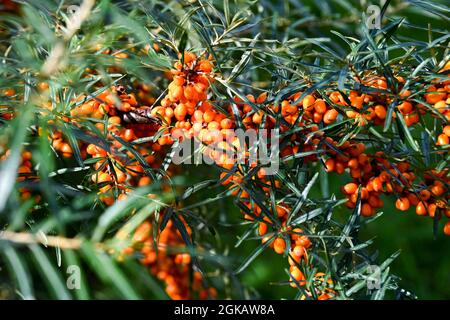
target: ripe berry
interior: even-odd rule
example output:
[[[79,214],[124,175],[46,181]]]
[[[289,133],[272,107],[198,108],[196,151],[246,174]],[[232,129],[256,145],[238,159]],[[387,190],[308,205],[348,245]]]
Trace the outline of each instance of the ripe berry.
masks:
[[[286,247],[286,243],[284,239],[280,237],[277,237],[274,241],[273,245],[274,247],[274,251],[279,254],[281,254],[285,252]]]
[[[396,204],[396,208],[401,211],[407,211],[409,208],[410,207],[410,203],[407,197],[405,197],[397,199]]]
[[[427,215],[427,208],[424,203],[424,201],[423,203],[422,201],[418,203],[416,207],[416,214],[422,216]]]
[[[436,145],[441,146],[450,144],[449,143],[449,136],[448,136],[444,134],[440,134],[437,139]]]
[[[345,185],[344,188],[345,193],[350,194],[348,195],[353,194],[358,190],[358,185],[355,183],[349,183]]]
[[[368,203],[364,203],[361,207],[361,215],[366,216],[364,217],[369,217],[373,215],[374,211],[372,207]]]
[[[444,234],[448,236],[450,236],[450,221],[449,221],[445,223],[444,227],[443,231],[444,229]]]
[[[323,120],[325,124],[329,124],[333,123],[336,119],[339,113],[334,109],[329,109],[324,115]]]

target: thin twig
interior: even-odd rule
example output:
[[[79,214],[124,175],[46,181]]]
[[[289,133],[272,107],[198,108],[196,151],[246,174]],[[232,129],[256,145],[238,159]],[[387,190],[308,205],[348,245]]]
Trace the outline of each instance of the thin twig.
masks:
[[[68,238],[57,236],[43,236],[38,234],[34,234],[25,232],[14,232],[6,230],[0,232],[0,240],[8,241],[13,243],[22,244],[35,244],[39,243],[43,245],[53,247],[58,247],[62,249],[79,249],[82,244],[82,239],[72,238]]]

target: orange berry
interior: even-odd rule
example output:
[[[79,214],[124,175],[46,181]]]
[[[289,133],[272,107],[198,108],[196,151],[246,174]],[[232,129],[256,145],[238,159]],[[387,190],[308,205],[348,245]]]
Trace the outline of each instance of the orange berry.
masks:
[[[424,201],[423,203],[422,201],[418,203],[416,207],[416,214],[422,216],[427,215],[427,208],[424,203]]]
[[[330,124],[335,121],[338,115],[338,111],[337,111],[334,109],[329,109],[324,115],[323,120],[325,124]]]
[[[266,234],[267,232],[268,227],[266,223],[260,222],[259,225],[259,235],[262,236]]]
[[[231,129],[233,126],[233,121],[230,119],[226,118],[220,121],[220,125],[222,129]]]
[[[145,177],[140,178],[138,184],[139,187],[145,186],[150,184],[151,182],[151,178],[147,176],[143,176]]]
[[[258,110],[253,116],[252,119],[253,123],[257,124],[261,124],[264,113],[262,110]]]
[[[419,199],[415,194],[411,193],[409,193],[407,197],[408,197],[408,201],[409,200],[411,205],[415,206],[419,203]]]
[[[323,293],[316,299],[321,300],[327,300],[331,298],[332,296],[330,294],[326,293]]]
[[[260,179],[264,179],[266,176],[266,170],[263,168],[262,168],[258,170],[257,177]]]
[[[208,110],[204,112],[203,116],[203,120],[208,123],[214,120],[215,116],[215,112],[212,110]]]
[[[16,91],[15,90],[11,88],[6,88],[8,89],[5,89],[2,91],[3,95],[8,96],[6,97],[10,97],[14,95],[15,95]]]
[[[114,204],[114,198],[112,197],[101,197],[101,199],[106,205],[110,206]]]
[[[199,71],[201,71],[206,73],[210,73],[211,72],[213,67],[211,62],[207,60],[201,60],[198,67]]]
[[[315,100],[315,98],[311,95],[307,95],[303,100],[302,104],[304,109],[306,110],[314,104]]]
[[[441,196],[445,191],[445,190],[442,183],[438,181],[436,181],[432,187],[430,189],[431,193],[436,196]]]
[[[169,107],[167,107],[164,109],[164,113],[165,117],[170,118],[172,118],[174,116],[174,112],[173,108]]]
[[[358,168],[359,164],[359,161],[355,158],[353,158],[349,160],[347,165],[348,165],[349,168],[354,169]]]
[[[350,194],[354,194],[358,189],[358,185],[355,183],[349,183],[344,186],[344,192],[350,195]]]
[[[301,285],[303,285],[305,281],[301,281],[304,280],[305,280],[305,276],[303,274],[298,268],[294,266],[290,272],[292,276],[292,278],[296,280]],[[295,283],[294,284],[295,286]]]
[[[285,208],[281,206],[276,206],[276,210],[278,217],[281,217],[285,216],[288,212],[289,211]]]
[[[60,150],[62,153],[71,154],[73,153],[73,151],[71,147],[68,143],[63,143],[60,148]]]
[[[309,248],[312,244],[310,240],[307,236],[303,235],[296,240],[296,244],[303,246],[305,248]]]
[[[118,201],[122,201],[126,199],[127,195],[124,193],[123,193],[119,195],[117,199]]]
[[[345,166],[340,162],[336,162],[335,167],[335,171],[339,174],[341,174],[345,172]]]
[[[170,91],[169,89],[169,99],[173,102],[178,101],[182,98],[183,94],[183,88],[180,86],[176,85],[172,87]]]
[[[314,123],[318,123],[322,122],[323,118],[322,114],[320,114],[316,112],[314,112],[313,115],[313,119]]]
[[[134,140],[136,138],[133,130],[131,129],[126,129],[123,134],[123,136],[122,134],[124,140],[128,142]]]
[[[265,92],[261,93],[258,97],[257,96],[256,103],[260,104],[264,102],[267,98],[267,94],[268,96],[267,92]]]
[[[86,149],[86,152],[91,155],[93,155],[97,153],[97,147],[93,144],[89,144]]]
[[[448,236],[450,236],[450,221],[449,221],[445,223],[444,227],[443,231],[444,229],[444,234]]]
[[[374,213],[374,211],[372,207],[368,203],[364,203],[361,208],[361,215],[366,216],[364,217],[369,217],[373,215]]]
[[[443,129],[443,133],[448,136],[450,137],[450,125],[446,125]]]
[[[286,243],[284,239],[280,237],[279,237],[274,240],[274,249],[276,253],[280,254],[284,253],[284,252],[286,248]]]
[[[428,212],[430,217],[434,217],[436,212],[437,207],[436,204],[432,203],[430,204],[429,204],[427,208],[428,208]]]
[[[94,112],[95,110],[95,101],[90,101],[80,106],[79,113],[83,115],[88,115]]]
[[[99,173],[97,181],[99,183],[108,182],[112,181],[112,179],[110,175],[106,173],[102,173],[104,172],[100,173]]]
[[[28,151],[24,151],[22,154],[22,157],[23,161],[31,160],[32,156],[32,153]]]
[[[121,118],[117,116],[112,116],[114,117],[110,117],[108,120],[108,123],[111,124],[116,125],[121,123]]]
[[[188,100],[189,100],[193,101],[198,100],[198,93],[195,89],[193,84],[186,86],[184,89],[184,97]]]
[[[435,86],[430,86],[427,91],[429,92],[433,92],[435,93],[431,93],[425,94],[425,96],[427,103],[432,104],[434,104],[440,101],[441,100],[445,99],[447,93],[443,92],[442,88],[436,90]]]
[[[425,189],[419,192],[421,199],[421,200],[426,201],[431,197],[431,192]]]
[[[445,101],[443,100],[441,100],[434,104],[434,108],[438,110],[440,113],[444,113],[447,109],[447,105]]]
[[[303,246],[299,245],[297,245],[297,247],[296,245],[292,251],[293,255],[296,257],[300,258],[304,256],[305,256],[306,252],[306,250]]]
[[[175,108],[174,113],[175,118],[179,121],[184,120],[185,116],[186,116],[187,112],[186,106],[184,104],[180,104]]]
[[[441,146],[450,144],[449,143],[449,136],[448,136],[445,134],[440,134],[437,139],[436,145]]]
[[[450,208],[445,208],[444,211],[445,216],[448,218],[450,218]]]
[[[403,114],[409,114],[411,112],[413,108],[411,103],[404,101],[406,102],[402,102],[398,107],[398,110]]]
[[[325,161],[326,172],[330,172],[334,171],[335,167],[335,160],[331,158],[330,158]]]
[[[149,239],[152,226],[150,222],[146,221],[139,225],[135,232],[133,236],[133,241],[136,242],[143,242]]]
[[[383,188],[381,179],[379,177],[375,177],[372,181],[373,190],[376,191],[381,191],[382,189]]]
[[[408,210],[410,206],[410,202],[408,198],[407,197],[403,197],[398,199],[397,198],[396,204],[396,208],[401,211],[406,211]]]
[[[186,51],[183,54],[184,63],[187,64],[192,62],[197,59],[197,57],[194,53]]]
[[[19,167],[17,172],[20,173],[31,173],[31,171],[29,167],[25,166],[21,166]]]
[[[304,232],[303,231],[301,228],[295,228],[292,230],[291,239],[294,241],[298,240],[300,238],[300,234]]]
[[[314,104],[314,108],[316,112],[320,114],[324,114],[326,112],[327,108],[325,102],[321,99],[317,99]]]
[[[386,117],[386,109],[385,107],[381,105],[377,105],[376,107],[375,105],[374,111],[377,117],[381,119],[385,119]]]
[[[419,122],[419,114],[417,112],[413,112],[409,114],[407,114],[404,116],[405,122],[407,126],[410,126],[414,124]]]

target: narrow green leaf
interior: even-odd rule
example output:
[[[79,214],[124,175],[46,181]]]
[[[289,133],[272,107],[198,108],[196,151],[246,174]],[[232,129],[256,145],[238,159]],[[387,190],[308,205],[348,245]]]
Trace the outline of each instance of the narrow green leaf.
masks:
[[[29,276],[30,274],[19,255],[16,252],[10,245],[5,245],[3,249],[3,253],[11,268],[11,273],[13,273],[16,280],[18,284],[21,296],[26,300],[33,300],[34,298],[33,290],[31,280]]]
[[[42,248],[38,245],[34,244],[29,246],[34,258],[38,264],[40,272],[45,279],[47,283],[49,290],[53,292],[56,298],[62,300],[67,300],[72,299],[66,287],[64,282],[61,277],[61,273],[58,273],[52,265]]]

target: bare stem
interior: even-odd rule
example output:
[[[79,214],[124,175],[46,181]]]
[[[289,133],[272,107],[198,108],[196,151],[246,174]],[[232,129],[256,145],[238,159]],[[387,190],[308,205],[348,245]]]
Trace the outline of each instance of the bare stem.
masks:
[[[42,234],[35,234],[23,232],[14,232],[6,230],[0,232],[0,240],[8,241],[13,243],[22,244],[35,244],[39,243],[45,246],[56,247],[63,249],[79,249],[82,244],[82,239],[59,237],[61,236],[49,236]]]

